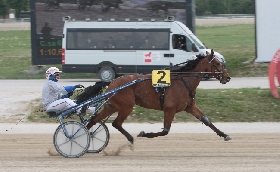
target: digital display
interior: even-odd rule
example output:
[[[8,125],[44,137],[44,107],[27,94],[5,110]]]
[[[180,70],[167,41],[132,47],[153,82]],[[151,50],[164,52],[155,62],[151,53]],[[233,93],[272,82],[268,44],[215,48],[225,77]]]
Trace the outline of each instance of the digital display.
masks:
[[[45,58],[61,58],[62,52],[62,40],[60,39],[37,39],[38,57]]]
[[[138,19],[142,19],[142,21],[151,21],[151,19],[158,21],[162,21],[168,17],[166,16],[174,16],[176,21],[181,21],[182,23],[186,23],[186,0],[30,0],[31,17],[32,59],[32,65],[57,64],[61,64],[61,43],[63,35],[63,27],[64,23],[61,19],[66,16],[70,16],[71,20],[82,21],[90,20],[91,21],[97,21],[101,19],[104,21],[109,21],[113,19],[116,21],[124,21],[128,19],[131,21],[138,21]]]

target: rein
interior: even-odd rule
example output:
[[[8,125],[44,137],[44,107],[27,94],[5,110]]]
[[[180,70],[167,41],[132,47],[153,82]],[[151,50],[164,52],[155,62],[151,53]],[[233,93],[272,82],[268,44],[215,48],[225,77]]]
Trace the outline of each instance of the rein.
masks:
[[[220,72],[170,72],[170,74],[205,74],[214,73],[220,74],[224,73],[218,70]]]

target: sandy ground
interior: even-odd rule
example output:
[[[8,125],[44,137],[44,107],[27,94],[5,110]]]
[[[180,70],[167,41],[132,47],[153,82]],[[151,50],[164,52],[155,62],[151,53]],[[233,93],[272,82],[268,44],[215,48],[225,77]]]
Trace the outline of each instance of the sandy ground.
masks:
[[[195,21],[196,26],[205,26],[220,25],[224,25],[241,24],[255,24],[255,18],[208,18],[210,19],[204,18],[206,19],[196,19]]]
[[[116,155],[114,154],[119,148],[127,143],[123,136],[119,134],[111,134],[109,145],[105,150],[110,156],[106,156],[103,152],[97,153],[86,153],[83,157],[71,159],[54,154],[52,156],[48,154],[49,150],[54,151],[51,134],[42,134],[0,135],[0,172],[9,172],[20,171],[25,172],[50,171],[55,172],[68,171],[72,171],[123,172],[137,171],[138,172],[160,172],[164,171],[173,172],[203,172],[278,172],[280,168],[280,141],[280,134],[262,134],[258,133],[248,134],[243,134],[237,133],[230,135],[235,139],[229,142],[224,141],[213,133],[211,134],[200,133],[198,134],[173,134],[163,137],[150,139],[144,138],[137,138],[134,134],[135,138],[134,152],[126,147],[120,150],[120,154]]]
[[[11,124],[0,124],[0,172],[15,172],[20,171],[24,172],[51,171],[55,172],[66,171],[81,171],[124,172],[128,171],[147,172],[147,171],[154,172],[170,171],[175,172],[239,172],[278,172],[280,168],[280,131],[280,127],[279,123],[215,123],[216,127],[230,135],[233,139],[226,142],[215,134],[211,129],[200,123],[174,123],[169,134],[167,136],[150,139],[136,137],[139,131],[152,132],[160,131],[162,123],[150,124],[146,123],[142,124],[125,123],[123,126],[135,138],[134,151],[129,150],[127,139],[109,124],[107,124],[110,132],[110,138],[108,146],[101,153],[87,153],[79,158],[65,158],[58,154],[53,145],[53,133],[59,124],[25,124],[23,123],[19,125]]]

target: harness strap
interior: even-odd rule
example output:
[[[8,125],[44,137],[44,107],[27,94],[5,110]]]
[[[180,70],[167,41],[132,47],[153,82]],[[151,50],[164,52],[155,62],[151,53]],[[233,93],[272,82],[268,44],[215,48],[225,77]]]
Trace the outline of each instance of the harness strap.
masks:
[[[184,85],[189,92],[189,96],[191,97],[191,100],[188,106],[191,106],[195,97],[196,91],[193,95],[191,89],[189,87],[186,82],[181,75],[181,79]]]
[[[166,90],[166,88],[164,87],[157,87],[156,90],[156,92],[159,92],[160,94],[159,98],[160,102],[161,110],[163,110],[164,102],[164,94]]]

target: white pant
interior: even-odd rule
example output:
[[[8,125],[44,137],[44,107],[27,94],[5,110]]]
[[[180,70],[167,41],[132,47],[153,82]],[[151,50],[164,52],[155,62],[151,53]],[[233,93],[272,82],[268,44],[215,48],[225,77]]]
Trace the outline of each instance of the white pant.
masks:
[[[46,110],[54,109],[59,110],[64,110],[76,105],[76,103],[72,100],[68,98],[63,98],[65,99],[60,99],[53,102],[48,106]]]
[[[58,110],[62,111],[60,110],[64,110],[76,105],[77,105],[74,101],[68,98],[63,98],[65,99],[60,99],[53,102],[45,109],[47,110],[54,109]],[[89,107],[86,112],[87,113],[94,113],[95,111],[95,107]],[[81,108],[77,110],[78,112],[82,109]]]

